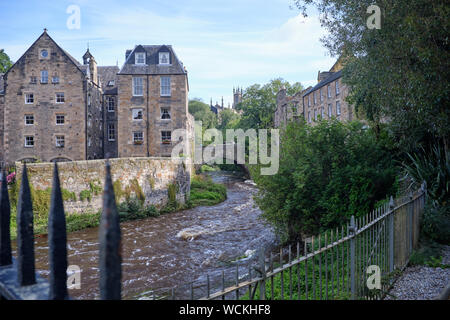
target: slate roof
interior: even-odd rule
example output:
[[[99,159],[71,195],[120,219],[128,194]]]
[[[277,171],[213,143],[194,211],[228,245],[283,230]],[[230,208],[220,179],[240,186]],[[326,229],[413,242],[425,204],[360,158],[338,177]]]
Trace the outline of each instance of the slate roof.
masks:
[[[306,91],[303,95],[303,97],[317,90],[342,77],[342,70],[339,71],[334,73],[330,76],[317,84],[317,85]]]
[[[138,45],[131,51],[122,68],[118,74],[140,74],[151,75],[172,74],[185,74],[187,73],[182,63],[178,58],[173,50],[172,46],[168,45]],[[171,65],[159,65],[159,51],[165,51],[168,50],[171,54]],[[136,49],[138,52],[142,52],[143,49],[146,53],[146,65],[134,65],[135,58],[134,58]]]
[[[119,68],[116,66],[98,66],[97,69],[98,74],[103,90],[104,94],[117,94],[117,73],[119,72]],[[116,81],[115,82],[113,86],[108,86],[108,82],[112,80]]]
[[[0,94],[3,94],[4,92],[4,82],[3,75],[5,74],[1,73],[0,74]]]

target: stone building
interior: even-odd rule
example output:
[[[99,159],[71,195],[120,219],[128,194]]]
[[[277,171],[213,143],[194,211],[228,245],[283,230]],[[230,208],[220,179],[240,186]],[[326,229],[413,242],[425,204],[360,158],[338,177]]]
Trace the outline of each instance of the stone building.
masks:
[[[133,157],[170,156],[173,148],[172,135],[175,129],[192,130],[193,117],[188,113],[188,92],[189,88],[187,71],[176,55],[172,47],[165,45],[138,45],[132,50],[127,50],[125,63],[117,75],[118,89],[118,157]]]
[[[284,126],[288,121],[300,116],[303,116],[308,123],[313,124],[320,119],[329,119],[334,117],[342,121],[351,121],[355,119],[354,108],[345,101],[350,89],[342,82],[342,59],[340,58],[330,70],[326,72],[318,72],[318,82],[314,87],[310,87],[303,91],[297,93],[291,97],[286,95],[286,90],[281,90],[277,96],[277,109],[274,116],[275,126],[278,127]]]
[[[83,55],[83,65],[61,48],[45,31],[5,74],[0,76],[0,161],[9,164],[19,161],[36,162],[88,160],[105,158],[128,157],[171,156],[172,146],[172,132],[176,129],[187,129],[193,131],[193,117],[188,114],[188,83],[187,72],[170,46],[138,46],[133,50],[127,51],[127,59],[121,70],[116,66],[97,66],[97,62],[89,50]]]

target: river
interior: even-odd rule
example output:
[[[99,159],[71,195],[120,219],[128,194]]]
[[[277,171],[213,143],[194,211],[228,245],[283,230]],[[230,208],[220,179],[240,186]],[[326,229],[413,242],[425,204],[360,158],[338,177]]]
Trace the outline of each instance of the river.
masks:
[[[121,223],[122,243],[122,295],[124,299],[139,299],[152,297],[163,289],[167,289],[192,282],[204,283],[208,273],[212,279],[220,279],[223,269],[228,278],[232,279],[237,265],[241,274],[248,270],[247,264],[257,257],[253,253],[264,247],[274,246],[277,241],[272,228],[264,223],[260,218],[261,212],[254,204],[252,197],[256,190],[254,186],[235,175],[222,172],[211,173],[214,181],[227,185],[228,197],[225,202],[211,207],[199,207],[154,218]],[[81,270],[81,289],[70,289],[69,294],[74,299],[99,299],[98,281],[99,277],[98,260],[98,228],[93,228],[68,234],[68,255],[69,265],[78,265]],[[48,277],[48,246],[46,238],[37,238],[35,244],[36,268],[41,276]],[[187,290],[182,288],[180,298],[186,298]],[[201,295],[205,292],[195,294]]]

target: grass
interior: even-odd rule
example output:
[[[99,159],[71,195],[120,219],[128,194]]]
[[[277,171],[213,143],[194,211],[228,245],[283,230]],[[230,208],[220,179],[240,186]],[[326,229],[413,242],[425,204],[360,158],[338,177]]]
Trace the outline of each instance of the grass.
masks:
[[[153,206],[145,206],[141,198],[132,197],[117,205],[121,222],[144,219],[154,217],[200,206],[211,206],[217,204],[226,200],[227,194],[226,187],[220,184],[213,183],[210,177],[202,176],[195,176],[192,180],[190,198],[185,205],[179,203],[172,197],[168,204],[159,210]],[[33,196],[33,207],[35,208],[34,223],[34,235],[44,235],[48,233],[48,212],[51,192],[47,190],[41,192],[33,190],[38,196]],[[91,212],[66,214],[66,224],[67,232],[73,232],[89,228],[97,227],[100,225],[101,211],[95,213]],[[10,230],[12,239],[17,238],[17,223],[16,219],[17,213],[16,206],[17,198],[15,192],[10,192],[11,206],[11,225]],[[73,194],[67,194],[63,199],[73,199]],[[171,190],[172,194],[177,190]]]
[[[418,249],[414,250],[410,258],[409,263],[411,266],[415,266],[419,265],[422,266],[426,266],[434,268],[440,267],[441,268],[449,268],[450,266],[442,264],[442,246],[434,242],[421,242]]]

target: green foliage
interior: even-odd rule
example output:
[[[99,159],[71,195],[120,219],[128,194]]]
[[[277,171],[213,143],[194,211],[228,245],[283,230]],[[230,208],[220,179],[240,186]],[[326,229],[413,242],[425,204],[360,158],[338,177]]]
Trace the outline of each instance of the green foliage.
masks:
[[[244,93],[242,102],[237,106],[238,110],[242,110],[243,112],[242,116],[239,122],[236,126],[244,130],[251,129],[266,129],[274,127],[274,114],[277,108],[276,101],[277,93],[284,87],[286,88],[287,94],[292,95],[303,89],[303,86],[299,83],[292,84],[282,79],[276,79],[262,86],[258,84],[253,85],[246,89]]]
[[[130,183],[129,187],[126,188],[126,194],[127,198],[130,198],[133,192],[142,204],[145,202],[145,195],[142,190],[137,179],[135,178],[131,180]]]
[[[194,99],[189,101],[188,110],[189,108],[189,113],[193,115],[196,121],[203,121],[203,131],[207,129],[214,128],[217,126],[217,117],[213,111],[212,113],[210,106],[199,99]]]
[[[283,240],[297,240],[300,234],[316,234],[324,230],[337,227],[348,221],[351,215],[360,216],[373,210],[376,204],[390,194],[396,194],[396,170],[392,156],[387,148],[377,140],[373,131],[364,129],[363,124],[358,122],[345,124],[336,120],[320,121],[317,126],[308,126],[304,121],[289,123],[281,138],[280,149],[280,170],[275,176],[261,176],[257,167],[252,169],[252,176],[260,189],[255,201],[264,212],[262,216],[276,228]]]
[[[89,189],[81,191],[79,197],[81,202],[86,200],[90,202],[91,201],[93,196],[95,195],[96,196],[100,195],[103,190],[98,180],[90,182],[89,183]]]
[[[224,109],[220,114],[220,122],[217,128],[220,130],[232,129],[237,128],[238,125],[240,120],[240,115],[234,112],[233,110],[229,109]]]
[[[439,245],[433,242],[427,242],[425,243],[421,243],[419,248],[413,251],[409,260],[409,264],[413,266],[418,265],[422,265],[431,267],[435,268],[439,267],[446,268],[450,267],[442,264],[442,246]]]
[[[202,173],[209,172],[215,172],[219,170],[220,169],[218,169],[214,167],[208,166],[210,165],[202,165],[200,169],[201,174]]]
[[[227,191],[224,185],[214,183],[210,177],[202,175],[198,175],[193,178],[191,182],[191,189],[189,203],[190,207],[201,206],[211,206],[222,202],[226,200],[227,196]]]
[[[174,203],[176,202],[176,196],[179,189],[179,186],[176,184],[169,184],[168,188],[169,202]]]
[[[122,221],[126,221],[142,219],[159,216],[160,214],[156,208],[152,205],[148,206],[144,206],[142,202],[139,198],[135,197],[130,197],[125,201],[119,204],[117,208],[118,208],[120,219]]]
[[[438,243],[445,244],[450,244],[450,207],[448,204],[444,206],[440,205],[435,202],[428,201],[425,207],[424,213],[421,218],[421,224],[420,228],[421,238],[425,240],[429,240],[434,241]]]
[[[10,59],[8,55],[4,52],[4,49],[0,49],[0,73],[4,73],[11,67],[13,63]]]

